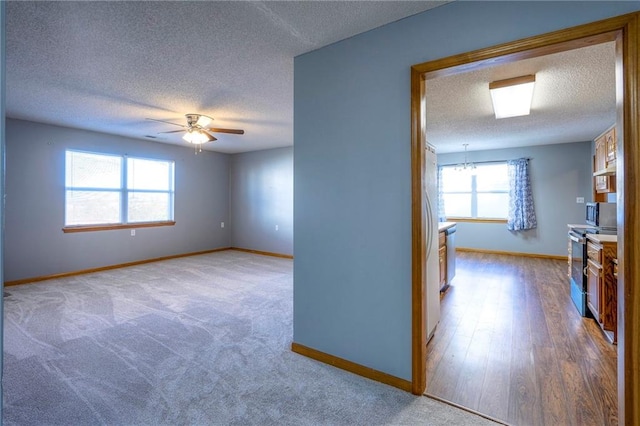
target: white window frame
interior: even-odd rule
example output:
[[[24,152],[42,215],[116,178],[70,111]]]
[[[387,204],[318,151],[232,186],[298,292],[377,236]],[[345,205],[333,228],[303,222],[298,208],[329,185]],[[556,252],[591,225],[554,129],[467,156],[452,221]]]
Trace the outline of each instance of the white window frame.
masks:
[[[478,194],[509,194],[509,189],[502,190],[482,191],[477,191],[477,170],[482,167],[483,164],[490,165],[502,164],[507,166],[507,161],[491,161],[493,162],[481,163],[476,166],[475,172],[471,171],[460,171],[461,175],[463,175],[467,178],[471,179],[471,187],[470,191],[453,191],[445,192],[443,189],[443,196],[446,194],[469,194],[471,197],[471,216],[447,216],[446,220],[471,221],[502,222],[507,222],[507,216],[501,217],[478,217]],[[443,169],[454,169],[459,166],[453,165],[442,165]],[[505,172],[508,173],[508,167]],[[445,204],[445,213],[446,211],[446,202]]]
[[[133,228],[137,228],[175,225],[174,215],[175,189],[175,161],[141,157],[132,157],[125,155],[112,154],[72,149],[67,149],[65,152],[65,197],[64,207],[65,211],[64,218],[65,223],[63,229],[64,233],[73,232],[78,232]],[[67,154],[71,152],[94,155],[96,156],[115,157],[120,159],[120,188],[110,189],[87,187],[67,186],[66,177],[68,164],[66,160]],[[66,224],[67,195],[70,190],[109,192],[118,192],[120,199],[120,217],[121,221],[118,223],[98,223],[75,225]],[[128,173],[129,161],[136,161],[134,160],[155,161],[170,165],[169,176],[169,190],[142,189],[128,189]],[[129,213],[128,202],[130,193],[160,193],[169,195],[169,203],[168,220],[152,221],[141,222],[137,221],[131,222],[128,217]]]

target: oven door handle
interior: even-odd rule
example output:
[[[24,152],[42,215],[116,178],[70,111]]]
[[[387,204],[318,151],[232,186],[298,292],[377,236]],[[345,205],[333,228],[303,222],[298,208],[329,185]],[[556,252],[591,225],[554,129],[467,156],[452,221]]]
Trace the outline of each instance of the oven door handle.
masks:
[[[584,244],[584,238],[581,238],[576,236],[572,234],[569,234],[569,237],[571,240],[580,244]]]

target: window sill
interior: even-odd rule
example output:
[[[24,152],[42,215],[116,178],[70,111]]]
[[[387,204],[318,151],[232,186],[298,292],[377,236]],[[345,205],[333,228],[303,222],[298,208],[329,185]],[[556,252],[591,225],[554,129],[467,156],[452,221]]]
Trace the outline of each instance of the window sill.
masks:
[[[481,223],[507,223],[507,219],[503,219],[481,218],[464,218],[452,217],[448,217],[447,216],[446,221],[451,222],[458,222]]]
[[[146,222],[122,224],[94,225],[87,225],[67,226],[62,228],[63,233],[87,232],[111,230],[124,229],[132,229],[154,227],[171,226],[175,225],[176,221],[164,221],[160,222]]]

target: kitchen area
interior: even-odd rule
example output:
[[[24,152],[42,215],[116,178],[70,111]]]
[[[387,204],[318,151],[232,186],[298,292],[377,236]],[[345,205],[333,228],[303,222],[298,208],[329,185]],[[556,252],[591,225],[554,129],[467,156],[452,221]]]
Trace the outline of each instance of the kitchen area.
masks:
[[[594,139],[593,201],[585,204],[585,224],[568,224],[568,270],[571,298],[581,316],[595,319],[609,343],[617,344],[617,222],[616,179],[617,143],[615,124]]]
[[[602,83],[584,93],[593,93],[602,88],[597,99],[583,102],[591,107],[598,101],[608,100],[608,111],[586,120],[583,132],[562,144],[560,134],[548,145],[484,149],[478,147],[477,132],[473,133],[471,159],[475,164],[521,157],[530,159],[533,196],[536,204],[537,228],[524,232],[509,232],[502,223],[484,223],[456,219],[461,216],[447,215],[458,221],[456,235],[458,250],[456,277],[452,283],[441,282],[442,319],[438,333],[428,345],[427,386],[430,394],[505,421],[509,424],[617,424],[618,361],[623,358],[617,343],[628,352],[628,319],[622,324],[622,308],[629,315],[628,306],[618,302],[618,292],[627,277],[629,240],[624,241],[622,231],[629,221],[618,221],[625,200],[629,208],[629,185],[622,187],[622,155],[618,155],[618,146],[622,139],[620,115],[616,115],[613,45],[599,45],[609,58],[596,63],[609,65],[606,69],[588,74],[608,77],[612,84]],[[466,164],[462,153],[440,152],[440,164]],[[461,124],[455,133],[462,145],[466,142],[464,128]],[[430,136],[437,143],[437,126],[432,124]],[[522,133],[513,131],[513,138],[524,145]],[[541,104],[531,117],[548,110]],[[616,280],[619,255],[621,271],[620,283]],[[431,116],[438,112],[436,102],[432,101]],[[561,120],[551,117],[546,124],[550,126]],[[539,133],[546,132],[546,126],[536,126]],[[555,89],[565,89],[568,83],[564,82]],[[441,243],[447,237],[439,233]],[[571,122],[582,122],[580,116]]]

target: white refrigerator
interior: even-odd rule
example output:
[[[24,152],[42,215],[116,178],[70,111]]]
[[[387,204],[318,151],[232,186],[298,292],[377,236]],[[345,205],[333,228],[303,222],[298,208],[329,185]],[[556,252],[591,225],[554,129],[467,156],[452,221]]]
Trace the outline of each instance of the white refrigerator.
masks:
[[[431,144],[426,144],[425,167],[425,194],[424,201],[425,205],[426,261],[426,275],[425,291],[426,321],[427,341],[432,338],[436,327],[440,319],[440,302],[439,269],[438,214],[437,164],[437,158],[435,149]]]

